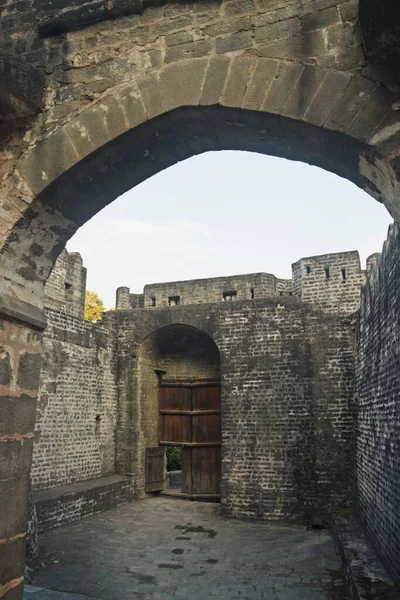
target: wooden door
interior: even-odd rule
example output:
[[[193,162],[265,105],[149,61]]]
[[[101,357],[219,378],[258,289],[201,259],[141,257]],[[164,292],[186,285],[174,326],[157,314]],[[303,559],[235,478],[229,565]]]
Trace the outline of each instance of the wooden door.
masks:
[[[183,446],[182,493],[194,499],[220,498],[221,463],[221,406],[220,383],[215,381],[179,382],[165,379],[160,385],[160,446]]]
[[[165,448],[161,447],[152,447],[146,449],[146,459],[145,490],[147,493],[161,491],[165,488]]]

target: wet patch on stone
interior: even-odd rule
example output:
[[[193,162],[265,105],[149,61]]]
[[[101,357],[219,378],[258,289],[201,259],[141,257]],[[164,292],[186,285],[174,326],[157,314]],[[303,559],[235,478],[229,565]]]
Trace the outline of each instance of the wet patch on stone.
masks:
[[[128,569],[129,576],[137,580],[139,584],[155,584],[156,582],[155,577],[153,576],[135,572],[133,572]]]
[[[176,529],[180,529],[185,533],[204,533],[208,534],[208,537],[212,539],[216,537],[217,533],[215,530],[210,529],[206,529],[202,526],[194,526],[186,525],[184,526],[180,525],[176,525],[175,527]]]

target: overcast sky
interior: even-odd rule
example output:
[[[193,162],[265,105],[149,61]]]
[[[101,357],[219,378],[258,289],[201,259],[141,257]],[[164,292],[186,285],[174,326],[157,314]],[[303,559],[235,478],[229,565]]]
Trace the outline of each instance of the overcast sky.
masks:
[[[264,271],[282,277],[291,277],[291,263],[302,257],[351,250],[359,250],[363,268],[367,256],[381,249],[391,219],[385,208],[349,182],[323,170],[300,163],[252,153],[223,151],[207,153],[184,161],[158,174],[117,199],[82,227],[67,245],[68,250],[81,252],[88,273],[87,288],[100,294],[107,308],[114,307],[116,287],[129,286],[132,292],[140,292],[146,283],[250,273]]]

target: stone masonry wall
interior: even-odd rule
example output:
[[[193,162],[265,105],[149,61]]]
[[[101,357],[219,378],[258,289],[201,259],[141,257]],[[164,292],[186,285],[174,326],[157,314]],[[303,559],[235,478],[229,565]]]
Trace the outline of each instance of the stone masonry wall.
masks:
[[[43,336],[43,363],[40,379],[32,472],[32,478],[35,489],[42,489],[109,475],[115,472],[115,430],[117,418],[117,399],[113,367],[112,338],[108,329],[102,325],[89,323],[62,312],[47,308],[48,325]]]
[[[397,223],[389,228],[388,240],[384,245],[379,264],[375,264],[362,296],[357,335],[357,473],[358,507],[370,536],[396,581],[400,581],[400,402],[400,332],[399,328],[400,298],[400,231]]]
[[[272,275],[264,273],[256,273],[258,274],[243,275],[184,281],[161,283],[146,285],[144,289],[144,307],[154,306],[169,306],[169,298],[179,297],[181,304],[195,304],[215,302],[224,302],[224,294],[231,292],[236,292],[235,299],[240,300],[249,299],[253,297],[263,297],[276,295],[276,278]]]
[[[110,312],[106,318],[114,323],[118,346],[120,419],[117,435],[117,463],[121,472],[130,468],[136,474],[142,469],[134,452],[135,442],[140,434],[138,423],[137,367],[141,344],[148,335],[160,328],[179,323],[196,327],[212,336],[220,351],[223,413],[222,482],[222,504],[225,514],[244,517],[287,518],[307,523],[325,520],[328,507],[346,504],[350,498],[353,448],[353,336],[351,327],[346,319],[321,313],[295,298],[270,299]]]
[[[140,294],[131,294],[128,287],[119,287],[116,296],[116,309],[123,309],[149,307],[159,307],[208,303],[265,298],[277,296],[297,296],[305,302],[311,303],[327,312],[337,314],[350,314],[356,312],[359,307],[361,286],[365,283],[365,273],[361,270],[359,253],[355,251],[316,256],[302,259],[292,265],[292,279],[280,279],[271,274],[263,273],[151,284],[144,286],[144,297]],[[368,259],[368,270],[376,259],[375,254]]]
[[[364,276],[360,266],[359,252],[355,251],[316,256],[301,259],[292,265],[293,279],[293,294],[300,296],[303,301],[312,303],[327,312],[334,313],[350,314],[355,312],[359,309],[361,288],[364,282]]]
[[[86,285],[86,270],[83,266],[82,258],[79,253],[68,253],[66,249],[61,254],[58,258],[46,283],[45,288],[45,305],[50,308],[56,309],[79,318],[83,319],[84,313]]]

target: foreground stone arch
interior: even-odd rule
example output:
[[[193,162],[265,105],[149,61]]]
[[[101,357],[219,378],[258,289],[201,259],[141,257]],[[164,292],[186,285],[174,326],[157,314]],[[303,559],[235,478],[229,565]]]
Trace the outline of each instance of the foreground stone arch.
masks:
[[[22,56],[15,70],[44,85],[44,98],[35,87],[35,103],[27,112],[17,84],[17,97],[22,103],[19,119],[4,121],[1,133],[0,247],[2,328],[0,431],[2,458],[0,462],[0,504],[8,508],[0,524],[0,582],[0,598],[21,598],[28,483],[40,359],[40,331],[45,325],[42,312],[43,285],[58,254],[78,227],[121,193],[177,161],[208,150],[229,149],[249,150],[309,162],[345,177],[385,204],[396,221],[400,219],[399,158],[399,102],[397,90],[366,64],[358,29],[357,0],[289,0],[201,0],[194,2],[170,2],[144,10],[104,12],[88,20],[75,6],[73,18],[57,28],[47,22],[53,15],[36,14],[29,1],[19,16],[18,7],[10,5],[2,16],[1,47]],[[6,100],[12,96],[12,81],[7,81]]]
[[[22,141],[14,138],[19,154],[15,162],[16,151],[6,154],[3,213],[5,220],[0,260],[7,277],[2,292],[35,304],[57,254],[75,230],[115,197],[167,166],[202,151],[224,149],[246,149],[316,164],[353,181],[387,206],[390,213],[397,219],[399,212],[396,142],[399,128],[397,94],[379,82],[366,70],[357,23],[356,3],[351,0],[340,3],[331,0],[295,1],[284,5],[260,1],[242,2],[216,1],[172,4],[67,32],[61,40],[57,35],[43,39],[39,65],[49,72],[43,115],[28,126]]]

